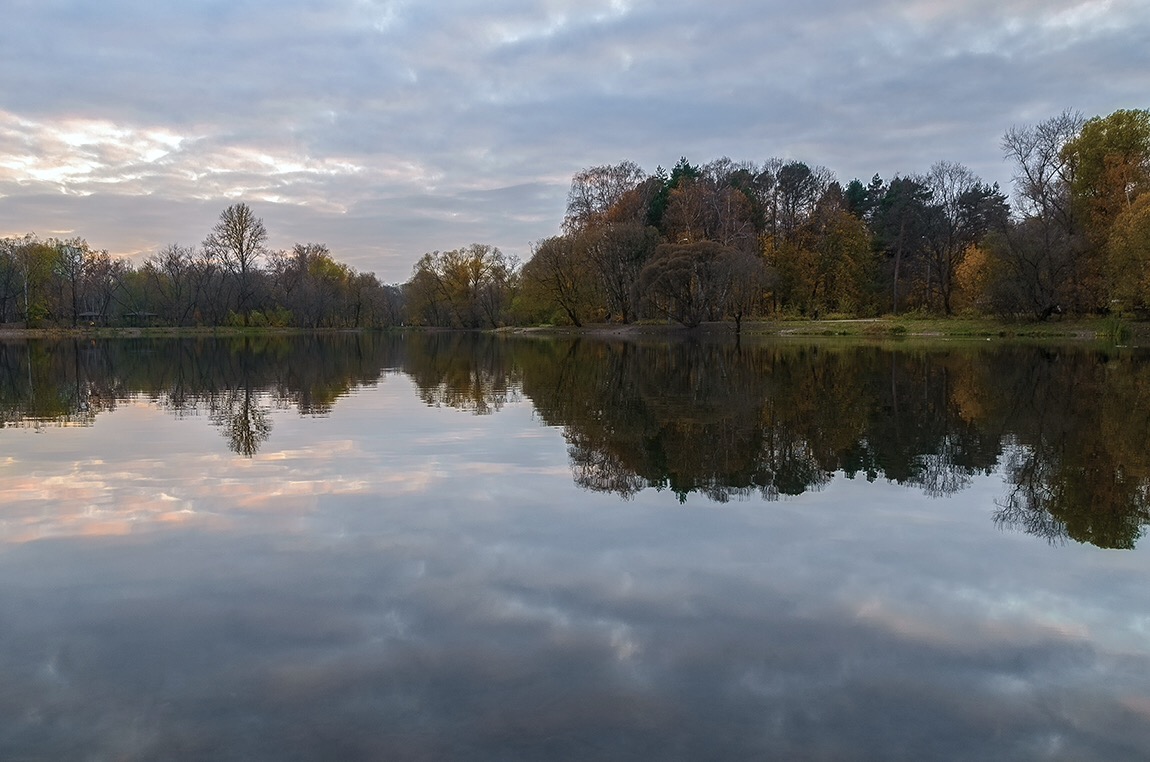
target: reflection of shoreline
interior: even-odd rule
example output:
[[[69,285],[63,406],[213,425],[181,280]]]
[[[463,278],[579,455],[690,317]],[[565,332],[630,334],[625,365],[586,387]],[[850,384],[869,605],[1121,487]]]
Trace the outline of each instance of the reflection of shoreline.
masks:
[[[1070,539],[1113,548],[1132,548],[1150,522],[1150,457],[1142,443],[1150,425],[1150,365],[1139,351],[1008,344],[892,347],[879,343],[590,340],[585,338],[515,340],[479,333],[421,332],[404,335],[349,335],[264,339],[43,342],[0,346],[0,423],[54,420],[82,425],[139,393],[177,416],[204,411],[235,453],[251,459],[272,434],[272,410],[291,407],[303,415],[327,415],[340,397],[395,368],[411,378],[424,405],[492,415],[522,396],[530,399],[541,422],[563,428],[573,480],[582,488],[629,498],[646,489],[667,490],[682,502],[692,493],[718,502],[755,496],[769,501],[818,489],[837,473],[891,481],[939,498],[966,489],[973,477],[1001,468],[1010,486],[994,512],[997,524],[1059,541]]]
[[[95,328],[79,327],[75,328],[65,327],[39,328],[0,327],[0,342],[32,340],[115,339],[150,338],[176,339],[191,338],[218,338],[323,335],[361,333],[366,331],[352,329],[310,330],[287,328],[234,328],[230,327],[200,328],[189,327],[177,328],[103,327]]]
[[[994,341],[1022,339],[1055,339],[1061,342],[1102,341],[1112,329],[1103,318],[1080,318],[1030,323],[997,320],[993,318],[919,318],[905,317],[893,318],[743,320],[741,331],[744,338],[793,336],[816,340],[828,337],[880,338],[886,336],[925,341],[941,338],[977,341]],[[28,328],[4,325],[0,330],[0,342],[47,339],[204,338],[251,338],[348,335],[373,334],[366,329],[314,329],[263,327],[76,327]],[[434,334],[489,335],[640,340],[644,338],[699,338],[734,337],[734,326],[729,322],[705,322],[690,330],[677,323],[587,324],[583,326],[515,326],[486,331],[439,328],[407,328],[407,334]],[[1132,336],[1127,342],[1130,346],[1150,346],[1150,323],[1134,321],[1126,325]]]
[[[335,401],[358,385],[376,382],[396,350],[396,339],[375,334],[344,333],[324,335],[285,332],[255,336],[238,334],[231,338],[208,337],[175,339],[145,338],[106,341],[91,338],[0,343],[0,427],[26,421],[58,422],[79,421],[90,425],[96,416],[135,394],[146,396],[177,415],[204,410],[213,424],[221,428],[233,452],[250,458],[270,435],[269,411],[274,407],[294,407],[303,415],[327,415]],[[270,405],[256,405],[256,393],[270,393]]]
[[[548,347],[536,363],[520,350],[525,391],[546,423],[564,427],[575,482],[586,489],[629,497],[644,489],[669,490],[681,500],[696,492],[720,503],[757,494],[767,501],[818,489],[836,472],[918,488],[929,497],[944,497],[966,488],[974,477],[1002,468],[1009,487],[996,512],[996,523],[1058,542],[1069,539],[1109,548],[1133,548],[1150,522],[1150,455],[1143,445],[1150,425],[1150,365],[1140,353],[1010,345],[972,349],[909,348],[897,351],[875,345],[693,343],[680,345],[574,341]]]
[[[91,417],[46,419],[36,418],[23,418],[13,421],[0,420],[0,428],[25,429],[60,428],[84,428],[92,426],[96,417],[92,413]]]

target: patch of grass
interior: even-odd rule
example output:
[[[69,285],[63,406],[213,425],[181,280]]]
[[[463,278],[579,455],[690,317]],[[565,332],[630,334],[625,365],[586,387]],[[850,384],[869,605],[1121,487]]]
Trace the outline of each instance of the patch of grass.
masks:
[[[1107,341],[1114,344],[1122,344],[1127,342],[1131,337],[1131,329],[1128,323],[1120,317],[1111,315],[1103,319],[1101,333],[1103,338]]]
[[[917,315],[901,315],[870,318],[825,319],[821,320],[800,319],[744,321],[743,335],[781,336],[888,338],[992,339],[1057,340],[1104,340],[1117,326],[1110,325],[1102,318],[1069,318],[1038,322],[966,316],[948,317]],[[1150,344],[1150,322],[1127,321],[1118,326],[1118,340],[1123,343]]]

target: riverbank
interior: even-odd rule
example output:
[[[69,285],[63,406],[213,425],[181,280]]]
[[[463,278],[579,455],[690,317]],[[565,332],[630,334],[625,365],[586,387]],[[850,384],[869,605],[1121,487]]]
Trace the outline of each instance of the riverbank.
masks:
[[[1150,345],[1150,323],[1104,318],[1067,319],[1041,322],[1004,321],[984,318],[883,317],[870,319],[770,320],[743,321],[742,334],[747,337],[951,338],[982,339],[1036,339],[1101,341]],[[620,337],[667,335],[707,335],[734,334],[734,323],[705,323],[691,330],[674,323],[642,323],[626,325],[600,324],[579,327],[547,326],[503,329],[507,333],[539,335],[586,335]]]
[[[885,317],[862,319],[788,320],[745,320],[742,325],[742,335],[748,337],[962,338],[971,339],[1033,339],[1099,341],[1150,346],[1150,323],[1110,318],[1088,318],[1053,320],[1041,322],[1006,321],[984,318]],[[187,327],[135,327],[27,328],[3,325],[0,329],[0,340],[87,338],[178,338],[324,334],[356,332],[352,329],[316,331],[296,328]],[[668,322],[643,322],[632,324],[593,324],[581,326],[538,326],[501,328],[496,333],[509,335],[631,337],[733,335],[735,328],[732,322],[705,323],[690,329]]]
[[[131,338],[148,337],[163,338],[230,337],[281,335],[299,335],[319,333],[339,333],[348,332],[331,330],[321,331],[293,328],[193,327],[62,327],[30,328],[3,326],[0,330],[0,340],[25,339],[104,338]]]

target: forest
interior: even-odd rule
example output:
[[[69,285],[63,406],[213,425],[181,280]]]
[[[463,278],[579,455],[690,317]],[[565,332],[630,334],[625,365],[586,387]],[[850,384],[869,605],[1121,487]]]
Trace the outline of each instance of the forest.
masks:
[[[405,325],[477,329],[512,325],[673,322],[692,328],[706,321],[730,321],[738,331],[745,319],[864,317],[883,315],[991,315],[1007,319],[1042,320],[1065,314],[1146,317],[1150,310],[1150,110],[1122,110],[1089,119],[1069,110],[1035,125],[1011,127],[1000,141],[1004,157],[1014,168],[1012,197],[959,163],[938,161],[923,174],[840,182],[827,167],[791,160],[739,163],[725,157],[698,165],[683,158],[669,170],[646,171],[631,161],[587,168],[573,176],[559,233],[533,244],[526,263],[481,243],[423,254],[405,284],[385,284],[338,261],[323,243],[296,243],[291,250],[271,250],[263,221],[243,202],[227,207],[199,247],[168,244],[137,266],[77,239],[0,238],[0,324],[65,326],[120,325],[381,328]]]
[[[227,326],[329,328],[371,328],[393,326],[403,322],[400,288],[383,284],[371,273],[360,273],[335,259],[324,244],[295,244],[290,251],[272,251],[267,246],[267,228],[246,203],[229,205],[199,248],[171,243],[152,255],[139,266],[90,247],[84,239],[41,239],[35,236],[0,239],[0,324],[20,322],[27,326]]]
[[[1145,316],[1150,295],[1150,110],[1121,111],[1088,120],[1069,110],[1036,125],[1010,128],[1001,139],[1004,156],[1014,165],[1013,205],[999,186],[985,183],[960,163],[937,161],[925,174],[840,183],[827,167],[773,158],[759,165],[722,158],[698,166],[683,158],[673,168],[648,174],[634,162],[588,168],[573,176],[561,233],[534,244],[529,260],[520,267],[488,246],[425,254],[405,287],[407,321],[423,325],[478,327],[505,324],[569,324],[662,320],[693,327],[705,321],[732,321],[737,329],[745,318],[858,317],[912,313],[935,315],[970,314],[1039,321],[1063,314]]]

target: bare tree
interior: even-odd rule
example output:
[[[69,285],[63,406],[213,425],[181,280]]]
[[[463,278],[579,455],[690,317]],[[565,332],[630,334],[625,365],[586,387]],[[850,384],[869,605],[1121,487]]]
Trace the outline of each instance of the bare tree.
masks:
[[[84,311],[98,316],[101,321],[109,320],[112,303],[120,300],[125,278],[131,267],[125,260],[113,257],[106,251],[88,252],[84,268],[84,280],[82,286],[82,299]]]
[[[53,271],[61,285],[67,292],[65,300],[71,326],[76,327],[79,310],[79,302],[87,256],[87,244],[79,238],[65,241],[50,241],[49,244],[55,251]]]
[[[631,222],[614,224],[600,231],[586,233],[579,248],[584,250],[598,284],[609,314],[617,317],[628,324],[637,317],[639,300],[638,289],[640,271],[653,254],[658,243],[658,231],[654,228]]]
[[[1075,311],[1082,309],[1089,300],[1088,273],[1084,272],[1081,260],[1083,242],[1072,204],[1072,166],[1063,148],[1081,132],[1083,119],[1080,113],[1068,110],[1035,126],[1012,127],[1003,135],[1002,146],[1005,157],[1015,162],[1016,172],[1014,178],[1016,209],[1021,217],[1020,223],[1004,240],[1005,269],[1011,274],[1008,291],[1031,294],[1029,299],[1019,299],[1041,316],[1062,307],[1057,303],[1066,300]],[[1035,297],[1047,304],[1033,304]]]
[[[635,162],[625,161],[615,165],[598,166],[582,170],[573,176],[568,198],[567,212],[563,227],[569,232],[573,232],[600,222],[611,209],[625,194],[634,189],[647,177],[644,172]]]
[[[728,281],[727,297],[725,308],[726,312],[735,322],[736,335],[741,334],[742,321],[746,316],[755,314],[760,308],[772,274],[760,256],[735,249],[729,247],[722,255],[721,265],[724,269],[723,275]]]
[[[996,186],[984,185],[976,175],[963,165],[941,160],[933,165],[922,180],[931,191],[931,208],[928,215],[928,229],[925,238],[925,251],[928,274],[928,291],[938,291],[944,312],[949,315],[952,311],[952,298],[955,286],[955,274],[969,247],[980,242],[992,229],[997,230],[1002,228],[1008,213],[1005,199]]]
[[[1002,146],[1005,157],[1016,162],[1016,172],[1014,179],[1017,209],[1025,216],[1051,218],[1067,225],[1071,214],[1070,201],[1071,165],[1063,149],[1081,130],[1084,120],[1080,112],[1068,110],[1035,126],[1013,126],[1003,135]]]
[[[147,259],[142,269],[150,290],[156,294],[157,300],[156,310],[162,314],[164,319],[176,325],[185,325],[189,323],[196,305],[194,287],[195,250],[178,244],[169,244]]]
[[[721,317],[726,310],[736,269],[731,266],[732,259],[739,252],[712,241],[702,241],[688,244],[661,244],[641,272],[640,286],[652,301],[656,311],[688,328],[694,328],[705,320]]]
[[[245,313],[252,294],[252,274],[258,267],[258,258],[266,252],[267,232],[262,220],[256,217],[250,208],[244,202],[227,207],[221,214],[219,220],[203,243],[204,250],[215,256],[238,281],[238,296],[236,310],[241,315]]]
[[[17,305],[21,292],[20,269],[16,253],[22,243],[20,239],[10,238],[0,239],[0,323],[6,323],[15,318],[17,314]]]

